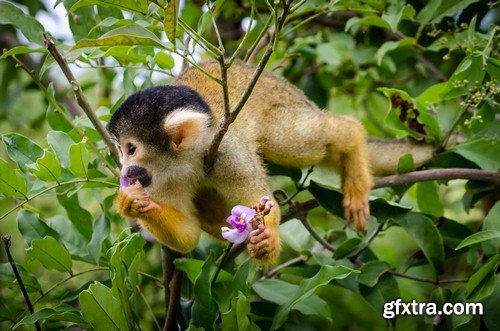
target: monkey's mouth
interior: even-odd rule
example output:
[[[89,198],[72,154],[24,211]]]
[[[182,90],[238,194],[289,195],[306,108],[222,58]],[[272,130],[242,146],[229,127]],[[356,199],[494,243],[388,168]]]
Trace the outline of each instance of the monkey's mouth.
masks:
[[[146,187],[150,185],[152,181],[152,177],[145,168],[137,166],[132,166],[127,169],[125,176],[124,176],[127,181],[132,185],[138,180],[142,187]]]

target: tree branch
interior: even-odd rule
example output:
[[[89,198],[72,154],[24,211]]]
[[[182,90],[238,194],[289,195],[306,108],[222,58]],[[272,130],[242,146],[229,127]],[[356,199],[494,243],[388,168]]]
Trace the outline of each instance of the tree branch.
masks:
[[[261,280],[269,278],[271,278],[283,269],[299,263],[307,261],[308,257],[309,256],[301,255],[297,257],[296,257],[281,264],[272,269],[266,274],[260,278]]]
[[[163,329],[165,331],[177,330],[176,315],[180,302],[182,279],[182,272],[174,267],[173,261],[182,255],[162,245],[161,249],[163,277],[165,300],[165,321]]]
[[[67,61],[63,57],[56,48],[54,43],[48,36],[44,35],[45,45],[49,52],[58,64],[70,84],[78,103],[90,120],[95,128],[98,132],[108,148],[112,157],[118,166],[121,166],[118,151],[116,147],[104,126],[93,110],[85,95],[83,93],[68,65]]]
[[[415,183],[423,181],[438,180],[469,179],[496,183],[500,183],[500,172],[487,170],[458,168],[451,168],[449,169],[437,169],[416,171],[398,175],[394,175],[380,178],[376,180],[373,186],[373,189],[385,187],[389,187]],[[319,206],[319,204],[316,199],[310,199],[305,201],[292,204],[289,209],[288,209],[282,213],[282,223],[294,218],[299,218],[310,210]]]
[[[4,247],[10,264],[19,286],[31,315],[35,314],[34,309],[27,292],[22,279],[19,273],[15,262],[12,256],[10,251],[11,243],[11,237],[3,235],[2,239],[4,243]],[[35,327],[37,331],[41,331],[40,325],[38,321],[35,322]]]
[[[487,170],[458,168],[451,168],[447,169],[436,169],[416,171],[398,175],[394,175],[381,178],[375,181],[373,188],[377,188],[410,184],[417,182],[435,180],[469,179],[496,183],[500,183],[500,172]]]

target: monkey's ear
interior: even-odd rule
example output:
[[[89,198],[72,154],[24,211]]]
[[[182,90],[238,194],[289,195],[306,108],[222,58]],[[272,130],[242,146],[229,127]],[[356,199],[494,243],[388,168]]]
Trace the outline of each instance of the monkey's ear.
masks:
[[[209,119],[208,115],[196,111],[185,109],[180,110],[176,110],[165,119],[164,126],[165,130],[169,136],[175,149],[186,149],[194,146],[195,143],[202,133],[206,130]]]

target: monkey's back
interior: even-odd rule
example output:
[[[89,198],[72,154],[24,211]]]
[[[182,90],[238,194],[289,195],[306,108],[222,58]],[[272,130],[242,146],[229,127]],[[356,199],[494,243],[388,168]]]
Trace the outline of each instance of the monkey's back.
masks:
[[[308,100],[304,93],[281,77],[277,77],[267,72],[263,72],[245,105],[238,117],[235,124],[246,131],[251,130],[261,131],[261,127],[270,122],[280,122],[284,119],[275,117],[283,115],[283,111],[303,113],[308,112],[312,115],[322,112],[312,102]],[[224,106],[222,86],[195,68],[190,68],[177,78],[176,83],[191,87],[202,95],[210,107],[216,120],[224,116]],[[228,71],[228,87],[230,107],[234,108],[249,84],[255,70],[254,66],[247,65],[241,62],[235,62]],[[220,78],[220,68],[217,62],[208,62],[201,67],[215,77]],[[286,114],[287,121],[289,117],[294,114]]]

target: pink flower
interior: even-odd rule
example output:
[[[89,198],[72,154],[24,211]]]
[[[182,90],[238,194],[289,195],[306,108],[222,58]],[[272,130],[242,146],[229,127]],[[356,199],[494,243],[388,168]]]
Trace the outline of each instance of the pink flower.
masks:
[[[120,187],[126,187],[130,186],[130,182],[122,175],[120,177]]]
[[[249,222],[253,219],[256,213],[254,209],[239,205],[236,206],[231,209],[231,216],[228,217],[226,221],[234,228],[232,229],[225,227],[221,228],[222,232],[222,236],[227,240],[233,243],[238,244],[244,242],[248,237],[250,233],[253,229]]]

